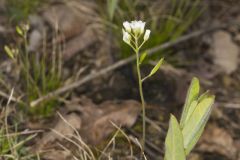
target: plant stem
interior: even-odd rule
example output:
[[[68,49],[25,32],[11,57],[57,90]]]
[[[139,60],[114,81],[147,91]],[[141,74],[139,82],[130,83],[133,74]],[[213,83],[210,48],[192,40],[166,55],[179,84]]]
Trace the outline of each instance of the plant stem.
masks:
[[[136,53],[136,58],[137,72],[138,76],[139,92],[141,100],[142,108],[142,115],[143,113],[142,124],[143,129],[142,133],[143,131],[142,136],[142,147],[144,152],[145,143],[146,135],[145,136],[146,132],[146,128],[145,115],[146,117],[145,108],[145,102],[143,93],[142,80],[140,68],[139,55],[138,41],[136,37],[135,40],[135,42],[137,47],[135,51]]]
[[[25,72],[26,76],[26,81],[27,91],[27,95],[29,98],[29,94],[30,84],[29,79],[30,75],[28,74],[30,74],[30,70],[29,65],[30,67],[29,60],[29,53],[27,49],[28,45],[27,38],[27,32],[24,31],[24,38],[23,36],[24,40],[24,44],[25,58],[25,64],[24,64],[26,68],[26,74]]]

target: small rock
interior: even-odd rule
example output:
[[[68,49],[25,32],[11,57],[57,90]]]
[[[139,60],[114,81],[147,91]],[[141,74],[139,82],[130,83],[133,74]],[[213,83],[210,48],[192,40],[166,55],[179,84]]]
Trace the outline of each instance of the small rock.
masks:
[[[238,62],[239,50],[238,46],[234,43],[231,36],[228,32],[224,31],[218,31],[214,33],[213,38],[212,48],[210,52],[214,59],[213,60],[214,64],[221,67],[222,71],[226,73],[226,74],[230,74],[236,70],[238,66]]]

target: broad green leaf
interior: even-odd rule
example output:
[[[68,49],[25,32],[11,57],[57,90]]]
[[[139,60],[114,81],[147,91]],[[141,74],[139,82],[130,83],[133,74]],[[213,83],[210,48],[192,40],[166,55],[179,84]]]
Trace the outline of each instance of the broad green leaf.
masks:
[[[207,122],[207,120],[203,126],[202,124],[202,126],[194,137],[191,141],[188,146],[185,150],[186,157],[188,154],[189,154],[196,144],[201,136],[204,130],[205,126]]]
[[[4,49],[8,56],[13,59],[14,57],[14,55],[12,51],[8,46],[4,46]]]
[[[187,122],[194,111],[198,104],[198,101],[195,100],[190,104],[188,112],[186,119],[186,123]]]
[[[202,95],[198,97],[198,102],[202,102],[201,101],[209,96],[209,91],[206,91],[206,92],[202,94]]]
[[[183,137],[184,141],[184,147],[187,152],[185,153],[189,153],[194,146],[197,142],[203,130],[210,115],[214,101],[215,97],[211,95],[209,95],[202,99],[198,104],[195,108],[195,109],[184,126],[184,127],[182,130]]]
[[[172,115],[171,114],[169,128],[167,134],[167,136],[165,142],[165,150],[166,148],[164,160],[186,160],[186,159],[183,142],[183,137],[182,133],[180,129],[179,123],[178,123],[176,118]]]
[[[113,19],[116,8],[117,8],[118,0],[108,0],[107,3],[107,7],[110,20],[112,21]]]
[[[189,114],[188,112],[192,102],[195,100],[197,100],[197,98],[199,94],[200,89],[199,80],[195,77],[194,77],[191,82],[190,86],[188,90],[187,95],[183,109],[183,112],[181,117],[180,124],[181,128],[183,128],[186,122],[186,118],[190,115],[187,114]]]
[[[164,58],[161,58],[156,65],[151,71],[149,75],[149,77],[155,74],[158,70],[162,64],[164,60]]]
[[[147,52],[143,52],[145,53],[141,54],[139,63],[141,64],[145,59],[147,55]]]

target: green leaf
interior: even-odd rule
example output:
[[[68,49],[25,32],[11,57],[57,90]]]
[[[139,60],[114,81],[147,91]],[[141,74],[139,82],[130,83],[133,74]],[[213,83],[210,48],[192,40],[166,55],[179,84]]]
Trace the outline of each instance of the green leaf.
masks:
[[[108,0],[107,3],[107,7],[110,20],[112,21],[113,19],[116,8],[117,8],[118,0]]]
[[[8,46],[4,46],[4,49],[8,56],[13,59],[14,57],[14,55],[12,51]]]
[[[207,91],[204,93],[199,97],[198,96],[198,100],[199,102],[208,97],[209,97],[209,91]]]
[[[169,128],[167,134],[167,136],[165,142],[165,150],[166,148],[164,160],[186,160],[186,159],[183,142],[183,136],[176,118],[172,115],[171,114]]]
[[[189,117],[191,113],[189,113],[189,111],[191,104],[194,100],[197,100],[199,94],[200,88],[199,80],[195,77],[194,77],[191,82],[190,86],[188,90],[187,95],[183,109],[183,112],[181,117],[180,124],[181,128],[183,128],[186,122],[187,117]]]
[[[16,30],[19,35],[22,36],[23,36],[23,32],[21,28],[18,26],[16,26]]]
[[[212,95],[205,96],[205,98],[201,100],[195,108],[195,109],[184,126],[183,130],[182,131],[184,142],[184,147],[186,151],[186,153],[189,153],[195,145],[197,142],[203,130],[210,115],[214,101],[215,97]]]
[[[187,122],[194,111],[198,104],[198,101],[195,100],[190,104],[188,112],[186,119],[186,123]]]
[[[147,52],[143,52],[145,53],[141,54],[139,63],[141,64],[143,62],[147,55]]]
[[[164,58],[161,58],[156,65],[151,71],[149,75],[149,77],[150,77],[156,73],[162,64],[164,60]]]
[[[186,157],[188,154],[189,154],[196,144],[201,136],[204,130],[205,126],[207,122],[207,120],[203,126],[202,124],[202,126],[194,137],[191,141],[188,146],[185,150]]]

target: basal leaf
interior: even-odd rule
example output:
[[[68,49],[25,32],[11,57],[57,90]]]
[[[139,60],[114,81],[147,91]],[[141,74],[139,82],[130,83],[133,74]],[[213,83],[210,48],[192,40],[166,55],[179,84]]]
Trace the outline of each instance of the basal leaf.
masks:
[[[199,102],[195,109],[184,126],[183,130],[182,131],[184,142],[184,147],[186,151],[186,153],[189,153],[197,142],[204,128],[209,117],[211,112],[212,106],[214,102],[215,97],[211,95],[209,95],[207,96]]]
[[[151,71],[149,75],[149,77],[155,74],[158,70],[162,64],[164,60],[164,58],[161,58],[156,65]]]
[[[199,94],[200,89],[199,80],[195,77],[194,77],[191,82],[190,86],[188,90],[187,95],[183,109],[183,112],[181,117],[180,124],[181,128],[183,128],[186,122],[186,118],[190,115],[187,114],[189,114],[188,112],[192,102],[195,100],[197,100],[197,98]]]
[[[180,129],[179,123],[178,123],[176,118],[172,115],[171,115],[169,127],[167,135],[165,142],[165,150],[166,148],[164,160],[186,160],[186,159],[183,142],[183,138],[182,133]]]
[[[189,107],[188,113],[187,114],[185,122],[186,121],[187,122],[194,111],[198,104],[198,101],[194,100],[194,102],[193,100]]]
[[[209,91],[206,91],[206,92],[202,94],[202,95],[198,97],[198,101],[200,102],[201,101],[209,96]]]
[[[207,122],[207,120],[203,126],[202,124],[202,126],[196,134],[192,140],[189,144],[187,148],[186,147],[185,152],[186,156],[189,154],[194,147],[201,136],[204,130],[205,126]]]

